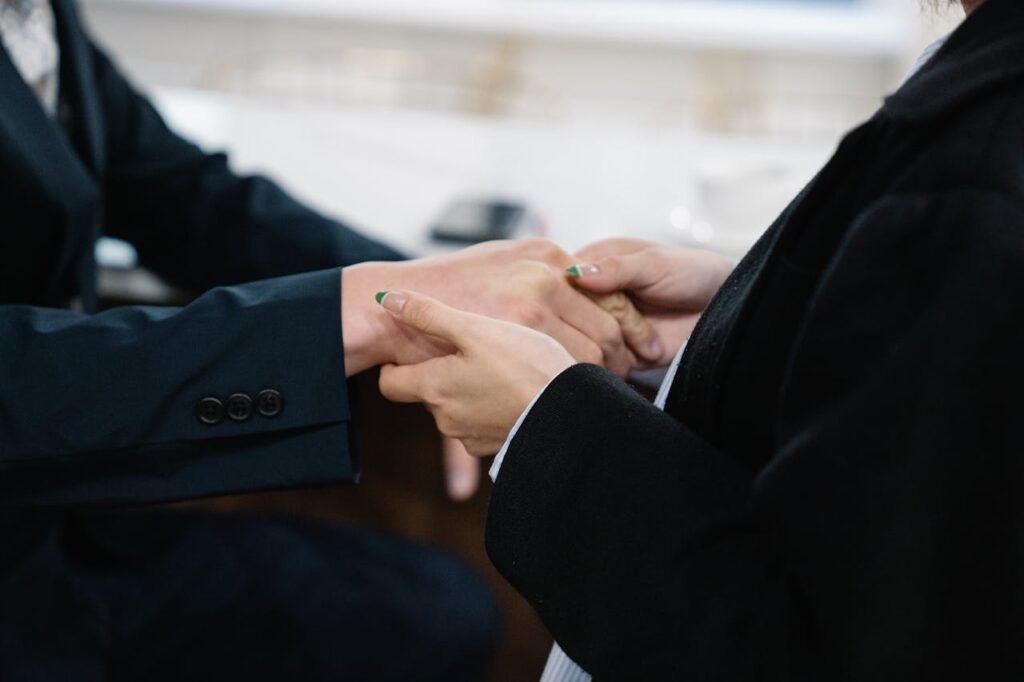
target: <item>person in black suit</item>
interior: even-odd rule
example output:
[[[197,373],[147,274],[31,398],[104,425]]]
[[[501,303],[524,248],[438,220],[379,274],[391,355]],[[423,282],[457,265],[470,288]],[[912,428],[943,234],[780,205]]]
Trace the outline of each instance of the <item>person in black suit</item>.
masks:
[[[0,680],[324,680],[473,679],[487,660],[497,632],[497,613],[489,591],[457,561],[434,550],[385,537],[291,522],[211,517],[194,513],[79,513],[85,507],[145,504],[228,493],[354,481],[360,472],[346,378],[382,362],[427,358],[440,349],[403,332],[372,299],[379,284],[416,286],[470,309],[529,322],[559,338],[582,357],[623,368],[632,362],[617,319],[566,283],[551,267],[571,264],[571,257],[547,242],[495,243],[442,258],[397,263],[399,252],[301,205],[266,178],[236,176],[220,154],[207,154],[175,134],[86,34],[72,0],[0,0],[0,465]],[[131,307],[97,312],[94,243],[104,233],[134,243],[142,264],[199,297],[184,308]]]
[[[490,505],[486,544],[492,561],[538,612],[567,655],[597,680],[1024,680],[1024,399],[1024,324],[1024,5],[1014,0],[980,2],[922,70],[908,80],[869,121],[846,136],[833,157],[721,284],[721,264],[705,254],[625,242],[600,243],[573,272],[580,286],[597,291],[625,288],[653,319],[675,319],[678,344],[693,311],[703,309],[659,410],[601,368],[576,362],[550,338],[444,306],[419,292],[396,291],[383,304],[411,327],[455,343],[460,353],[382,372],[381,389],[394,399],[428,401],[443,432],[463,439],[473,454],[494,454],[521,417],[503,453]]]

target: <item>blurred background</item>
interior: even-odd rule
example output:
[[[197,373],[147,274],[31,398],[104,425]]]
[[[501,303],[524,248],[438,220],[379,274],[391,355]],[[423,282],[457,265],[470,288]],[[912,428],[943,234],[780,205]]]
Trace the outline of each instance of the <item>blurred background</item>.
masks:
[[[873,112],[931,40],[950,30],[963,15],[959,9],[921,11],[917,0],[805,0],[797,2],[750,0],[83,0],[83,9],[95,34],[141,87],[152,95],[173,126],[207,148],[228,150],[236,170],[269,173],[303,200],[417,256],[454,247],[430,239],[430,229],[455,203],[477,200],[526,207],[525,231],[545,234],[571,250],[601,237],[628,234],[662,242],[705,246],[738,258],[827,158],[843,132]],[[339,490],[276,493],[214,501],[215,507],[301,514],[395,531],[454,549],[490,575],[508,610],[505,642],[490,675],[492,680],[536,680],[551,642],[532,613],[489,567],[482,545],[487,488],[468,503],[454,504],[444,497],[436,431],[419,407],[385,405],[371,376],[360,379],[365,447],[363,484]],[[157,301],[168,296],[159,283],[135,271],[131,247],[105,241],[98,247],[108,299]]]
[[[439,248],[427,239],[428,228],[454,200],[478,198],[524,202],[551,238],[572,250],[596,238],[627,233],[660,241],[705,245],[735,256],[741,254],[832,151],[841,133],[869,115],[899,82],[922,48],[962,17],[961,10],[921,11],[917,0],[806,0],[786,3],[759,0],[88,0],[83,3],[93,30],[139,85],[154,95],[174,126],[209,147],[229,150],[238,169],[268,172],[305,200],[417,255]]]

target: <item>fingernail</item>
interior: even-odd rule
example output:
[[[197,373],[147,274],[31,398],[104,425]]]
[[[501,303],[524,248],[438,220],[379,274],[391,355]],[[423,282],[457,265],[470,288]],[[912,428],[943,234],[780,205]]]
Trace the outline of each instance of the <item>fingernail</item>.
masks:
[[[380,291],[375,294],[375,298],[378,303],[388,311],[396,314],[401,312],[407,300],[407,296],[401,292],[384,291]]]
[[[664,350],[663,346],[659,339],[655,338],[646,345],[649,353],[649,357],[653,360],[659,359],[663,356]]]
[[[578,278],[590,275],[595,275],[600,274],[601,271],[600,267],[594,264],[576,264],[567,268],[565,272],[572,277]]]

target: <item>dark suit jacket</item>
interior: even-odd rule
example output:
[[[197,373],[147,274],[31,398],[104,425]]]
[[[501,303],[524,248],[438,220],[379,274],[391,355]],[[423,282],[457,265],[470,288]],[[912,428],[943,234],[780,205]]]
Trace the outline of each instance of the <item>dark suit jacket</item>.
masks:
[[[221,154],[207,154],[171,132],[145,97],[138,93],[82,29],[73,0],[54,0],[61,53],[61,125],[50,120],[1,47],[0,58],[0,506],[67,506],[98,503],[148,502],[235,491],[351,480],[356,474],[340,332],[340,266],[362,261],[397,259],[398,253],[302,206],[265,178],[235,176]],[[102,234],[124,238],[137,246],[143,264],[173,283],[205,295],[182,309],[127,308],[96,314],[94,242]],[[280,415],[206,425],[197,418],[197,400],[242,392],[253,396],[265,388],[281,392],[285,405]],[[83,301],[85,315],[59,308],[75,296]]]
[[[531,602],[567,653],[600,680],[1024,680],[1024,140],[1024,5],[1014,0],[989,0],[958,29],[930,64],[897,92],[871,120],[845,138],[834,157],[755,246],[718,293],[693,334],[663,414],[598,367],[579,365],[560,375],[543,394],[511,445],[494,489],[487,532],[488,552],[503,574]]]

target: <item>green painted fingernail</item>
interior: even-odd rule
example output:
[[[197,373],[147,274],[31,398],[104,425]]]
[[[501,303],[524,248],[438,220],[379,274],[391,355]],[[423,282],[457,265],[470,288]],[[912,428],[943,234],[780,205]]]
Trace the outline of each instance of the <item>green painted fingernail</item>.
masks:
[[[378,291],[375,295],[375,299],[377,303],[382,305],[384,298],[391,292],[384,290],[386,291]]]
[[[600,274],[601,268],[594,264],[576,264],[567,268],[565,272],[571,277],[578,278],[588,275],[592,276]]]

